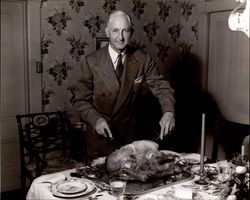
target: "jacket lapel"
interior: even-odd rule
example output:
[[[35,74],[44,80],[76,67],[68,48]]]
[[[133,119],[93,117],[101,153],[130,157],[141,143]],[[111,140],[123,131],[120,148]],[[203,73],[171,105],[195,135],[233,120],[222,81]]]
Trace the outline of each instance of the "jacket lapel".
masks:
[[[122,105],[126,99],[132,86],[133,86],[134,80],[137,74],[139,67],[139,66],[133,54],[131,55],[127,55],[126,58],[124,65],[124,69],[122,77],[122,82],[119,94],[115,105],[114,108],[112,116],[114,116],[119,109]]]
[[[115,74],[115,71],[114,71],[112,62],[108,52],[108,48],[106,48],[100,59],[99,66],[96,67],[96,70],[98,74],[103,80],[105,83],[107,87],[112,93],[116,93],[119,91],[120,85]]]

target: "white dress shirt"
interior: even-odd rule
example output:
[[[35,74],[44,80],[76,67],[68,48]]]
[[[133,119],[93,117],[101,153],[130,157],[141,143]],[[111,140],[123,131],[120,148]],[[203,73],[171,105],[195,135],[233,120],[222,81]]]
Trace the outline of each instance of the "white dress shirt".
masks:
[[[109,54],[110,55],[114,68],[115,71],[117,66],[118,61],[118,57],[119,53],[118,53],[114,50],[113,49],[110,45],[109,46],[108,48]],[[122,62],[123,64],[126,56],[124,52],[121,52],[122,56]]]

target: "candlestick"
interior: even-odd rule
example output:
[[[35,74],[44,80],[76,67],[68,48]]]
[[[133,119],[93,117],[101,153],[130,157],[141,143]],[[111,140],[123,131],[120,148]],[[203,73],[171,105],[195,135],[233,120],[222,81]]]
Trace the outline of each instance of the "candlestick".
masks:
[[[241,147],[241,156],[245,156],[245,146],[243,144]]]
[[[201,133],[201,148],[200,163],[200,174],[203,175],[204,171],[204,154],[205,138],[205,115],[203,112],[202,116],[202,120]]]

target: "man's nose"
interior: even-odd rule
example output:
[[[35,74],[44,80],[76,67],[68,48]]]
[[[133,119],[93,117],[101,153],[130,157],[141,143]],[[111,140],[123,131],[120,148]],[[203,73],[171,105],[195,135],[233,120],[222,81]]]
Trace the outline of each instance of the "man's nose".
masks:
[[[119,31],[119,36],[118,36],[120,41],[122,41],[124,38],[122,30],[120,33]]]

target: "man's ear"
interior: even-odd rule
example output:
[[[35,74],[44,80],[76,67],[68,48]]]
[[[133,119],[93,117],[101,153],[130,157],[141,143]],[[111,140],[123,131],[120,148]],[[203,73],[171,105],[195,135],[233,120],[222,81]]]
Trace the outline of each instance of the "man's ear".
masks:
[[[107,27],[105,27],[105,32],[107,37],[109,38],[109,28]]]

